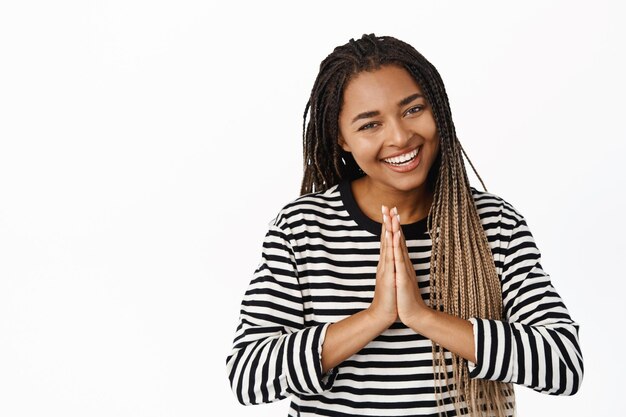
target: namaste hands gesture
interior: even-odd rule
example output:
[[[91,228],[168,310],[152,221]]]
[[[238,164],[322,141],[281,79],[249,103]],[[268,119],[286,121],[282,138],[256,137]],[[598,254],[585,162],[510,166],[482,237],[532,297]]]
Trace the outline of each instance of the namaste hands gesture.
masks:
[[[396,207],[390,211],[386,206],[382,206],[383,219],[380,249],[380,259],[377,266],[374,296],[369,307],[330,325],[323,344],[322,369],[326,372],[360,350],[399,319],[403,323],[409,328],[449,350],[476,364],[472,323],[459,317],[428,307],[421,297],[414,268],[409,256]]]
[[[372,302],[368,310],[373,317],[389,326],[398,319],[409,327],[414,327],[424,313],[428,308],[421,297],[414,268],[410,259],[400,223],[399,216],[395,207],[391,210],[383,204],[382,208],[383,218],[380,251],[380,259],[377,267],[375,292]]]

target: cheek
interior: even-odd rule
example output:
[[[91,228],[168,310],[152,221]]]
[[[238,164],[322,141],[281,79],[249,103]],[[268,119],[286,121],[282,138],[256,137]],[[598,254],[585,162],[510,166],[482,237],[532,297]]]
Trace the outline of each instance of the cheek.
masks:
[[[438,148],[439,148],[441,141],[437,131],[435,129],[431,136],[432,143]]]
[[[430,136],[426,138],[425,147],[425,157],[433,161],[436,159],[440,151],[441,142],[436,131],[436,129]]]
[[[374,145],[362,143],[358,145],[358,149],[354,148],[353,149],[353,153],[357,153],[359,158],[365,160],[376,158],[377,154],[377,147],[376,149]]]
[[[438,140],[438,134],[436,124],[433,116],[430,113],[430,117],[427,125],[425,128],[427,135],[426,133],[427,138],[434,140]]]
[[[435,122],[434,117],[431,112],[429,112],[414,120],[411,128],[417,133],[425,139],[425,141],[431,143],[435,141],[438,137],[437,127]]]
[[[436,157],[440,150],[440,140],[436,133],[436,131],[432,141],[433,157]]]

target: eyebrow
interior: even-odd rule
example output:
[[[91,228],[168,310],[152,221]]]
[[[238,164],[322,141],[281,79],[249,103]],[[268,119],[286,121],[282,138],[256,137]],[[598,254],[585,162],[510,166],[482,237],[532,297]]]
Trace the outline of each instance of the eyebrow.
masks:
[[[367,111],[359,114],[352,119],[352,124],[361,119],[364,119],[380,115],[380,111]],[[423,95],[418,93],[413,93],[415,94],[410,95],[403,99],[398,102],[398,108],[406,105],[418,98],[423,97]]]

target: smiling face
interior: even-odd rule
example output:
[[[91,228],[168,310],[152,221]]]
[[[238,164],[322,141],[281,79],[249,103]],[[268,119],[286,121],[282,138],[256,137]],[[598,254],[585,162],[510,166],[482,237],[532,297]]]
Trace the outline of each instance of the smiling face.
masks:
[[[385,188],[408,191],[426,187],[426,179],[439,151],[439,141],[435,121],[429,104],[423,94],[422,90],[406,69],[393,65],[384,65],[378,70],[361,72],[352,78],[344,89],[342,106],[339,116],[339,144],[345,151],[350,152],[359,166],[373,184]]]

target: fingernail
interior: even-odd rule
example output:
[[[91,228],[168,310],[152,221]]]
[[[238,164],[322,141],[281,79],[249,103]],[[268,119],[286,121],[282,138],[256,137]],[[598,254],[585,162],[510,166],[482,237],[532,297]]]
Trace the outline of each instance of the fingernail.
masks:
[[[382,205],[381,207],[381,211],[384,215],[384,205]]]
[[[395,206],[392,210],[392,214],[397,214],[397,209]]]
[[[383,215],[383,220],[386,225],[387,222],[387,217],[384,213]]]
[[[385,237],[388,238],[389,234],[389,232],[387,231],[385,231]]]
[[[398,214],[396,215],[398,222],[400,222],[400,215]]]

